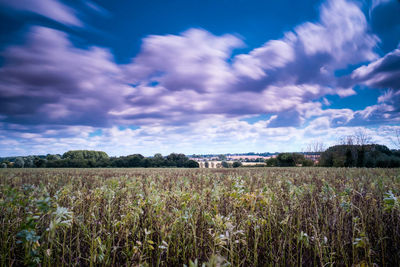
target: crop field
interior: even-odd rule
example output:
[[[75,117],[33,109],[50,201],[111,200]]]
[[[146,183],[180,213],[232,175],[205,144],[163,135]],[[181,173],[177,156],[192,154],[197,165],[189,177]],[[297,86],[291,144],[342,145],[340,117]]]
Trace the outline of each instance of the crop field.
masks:
[[[400,169],[314,168],[239,168],[235,169],[10,169],[0,170],[0,266],[40,265],[45,266],[286,266],[400,266]]]

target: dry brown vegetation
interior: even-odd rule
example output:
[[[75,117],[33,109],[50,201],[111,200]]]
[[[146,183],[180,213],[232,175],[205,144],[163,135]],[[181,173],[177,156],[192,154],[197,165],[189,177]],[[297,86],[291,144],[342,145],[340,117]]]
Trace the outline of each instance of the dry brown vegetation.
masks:
[[[57,169],[0,170],[0,246],[1,266],[35,265],[48,266],[74,265],[79,266],[137,266],[141,265],[162,266],[202,265],[211,266],[344,266],[361,265],[398,266],[400,262],[400,207],[398,198],[400,191],[400,171],[396,169],[294,168],[266,168],[244,169]]]

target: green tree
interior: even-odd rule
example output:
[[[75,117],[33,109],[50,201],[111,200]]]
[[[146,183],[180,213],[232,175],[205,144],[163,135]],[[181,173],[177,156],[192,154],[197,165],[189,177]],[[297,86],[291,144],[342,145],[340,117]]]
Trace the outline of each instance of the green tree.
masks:
[[[265,160],[265,162],[268,168],[269,167],[274,167],[278,166],[278,162],[277,158],[273,157],[270,158]]]
[[[397,162],[400,158],[394,153],[385,146],[376,144],[369,144],[365,145],[338,145],[330,147],[326,151],[321,154],[320,163],[321,166],[332,167],[355,167],[353,166],[362,167],[387,167],[396,166]]]
[[[27,168],[31,168],[35,167],[34,162],[34,158],[31,156],[27,156],[29,157],[24,158],[24,167]]]
[[[286,167],[295,166],[296,164],[295,160],[293,156],[293,153],[281,153],[277,156],[277,160],[278,166],[282,167]]]
[[[143,164],[142,160],[144,159],[144,156],[140,154],[135,154],[127,156],[127,162],[128,166],[126,167],[143,167],[142,162]]]
[[[48,162],[44,159],[39,157],[35,157],[34,162],[35,167],[40,168],[46,167],[46,162]]]
[[[188,168],[199,168],[199,166],[198,162],[197,162],[193,160],[189,160],[185,163],[185,167]]]
[[[164,157],[163,158],[162,154],[158,153],[153,156],[153,166],[156,167],[161,167],[166,165],[166,163]]]
[[[70,150],[72,151],[65,152],[62,157],[64,159],[92,159],[96,161],[109,158],[107,154],[106,153],[102,151],[82,150]]]
[[[232,166],[233,168],[237,168],[242,166],[242,163],[240,161],[237,161],[233,162]]]
[[[305,167],[309,167],[314,166],[314,162],[312,160],[308,159],[304,159],[302,163],[302,166]]]
[[[185,166],[185,163],[190,159],[183,154],[173,153],[171,153],[171,154],[167,156],[167,161],[168,161],[170,166],[183,167]]]
[[[46,160],[50,161],[48,160],[60,160],[61,158],[62,157],[58,154],[47,154],[46,159]]]
[[[17,157],[14,162],[14,165],[12,165],[16,168],[24,168],[24,166],[25,162],[24,162],[23,158],[19,157]]]
[[[344,166],[347,167],[353,167],[354,164],[352,152],[349,148],[346,151],[345,157],[345,161]]]

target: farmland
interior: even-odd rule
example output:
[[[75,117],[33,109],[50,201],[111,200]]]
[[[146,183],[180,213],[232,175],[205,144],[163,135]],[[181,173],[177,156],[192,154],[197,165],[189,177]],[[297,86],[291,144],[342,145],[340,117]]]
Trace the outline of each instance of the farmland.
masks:
[[[398,266],[400,262],[400,169],[308,168],[239,168],[235,169],[8,169],[0,171],[0,266],[16,266],[34,264],[45,266],[77,265],[82,266],[199,266],[204,263],[210,266],[364,266],[376,264],[380,266]]]

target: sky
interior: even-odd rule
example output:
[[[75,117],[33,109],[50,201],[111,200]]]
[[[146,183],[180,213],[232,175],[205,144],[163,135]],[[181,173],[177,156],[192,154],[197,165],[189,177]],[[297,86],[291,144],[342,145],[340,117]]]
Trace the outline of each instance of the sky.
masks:
[[[396,148],[391,141],[400,127],[400,0],[327,0],[323,1],[203,0],[123,0],[119,1],[49,0],[0,0],[0,156],[7,156],[62,153],[76,149],[102,150],[113,156],[139,153],[148,156],[158,153],[165,155],[174,152],[189,154],[302,151],[312,142],[322,142],[326,147],[336,144],[341,137],[363,131],[373,142]]]

